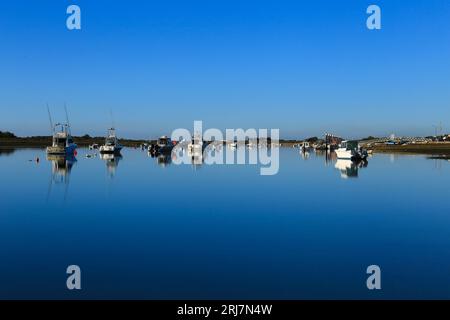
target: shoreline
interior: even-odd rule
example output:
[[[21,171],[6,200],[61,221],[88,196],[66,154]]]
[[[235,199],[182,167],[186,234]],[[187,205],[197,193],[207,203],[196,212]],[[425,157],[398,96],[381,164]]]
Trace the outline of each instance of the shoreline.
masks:
[[[374,153],[406,153],[415,154],[438,155],[450,155],[450,143],[442,143],[437,142],[433,143],[412,144],[404,145],[375,145],[371,147]]]
[[[429,143],[421,143],[402,145],[394,145],[378,144],[373,145],[368,149],[372,149],[374,153],[406,153],[432,155],[450,155],[450,142],[431,142]],[[12,138],[0,138],[0,149],[33,148],[45,148],[51,144],[52,140],[51,136],[43,136],[39,137],[28,137],[24,138],[20,137]],[[79,147],[83,148],[95,143],[100,145],[104,143],[104,137],[91,137],[87,138],[83,137],[74,137],[74,141]],[[142,144],[156,142],[153,140],[145,140],[119,139],[122,145],[126,147],[137,148]],[[303,140],[279,140],[280,145],[283,147],[290,147],[301,142]]]

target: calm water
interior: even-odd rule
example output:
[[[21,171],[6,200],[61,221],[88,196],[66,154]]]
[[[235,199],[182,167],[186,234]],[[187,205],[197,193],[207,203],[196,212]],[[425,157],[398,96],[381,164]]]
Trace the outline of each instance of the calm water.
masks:
[[[365,168],[350,168],[344,163],[312,153],[306,159],[292,148],[280,148],[280,172],[273,176],[260,176],[258,165],[200,166],[165,164],[139,150],[124,149],[122,159],[106,160],[99,157],[85,158],[92,151],[80,149],[76,161],[68,163],[47,160],[44,150],[26,149],[0,153],[0,298],[120,298],[185,299],[232,298],[236,299],[365,298],[450,298],[450,163],[446,160],[431,160],[421,155],[374,155]],[[72,264],[80,265],[82,272],[82,291],[66,290],[66,267]],[[382,273],[382,290],[374,292],[366,288],[366,267],[372,264],[380,265]],[[40,157],[40,163],[28,161]]]

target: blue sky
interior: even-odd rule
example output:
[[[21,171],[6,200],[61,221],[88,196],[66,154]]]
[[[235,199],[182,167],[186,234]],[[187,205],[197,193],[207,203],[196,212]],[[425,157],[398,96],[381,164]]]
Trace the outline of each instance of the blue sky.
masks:
[[[450,130],[450,0],[335,1],[233,0],[112,1],[96,0],[53,1],[49,0],[31,1],[16,0],[0,2],[0,130],[9,130],[21,135],[49,134],[46,103],[50,104],[55,119],[64,119],[63,104],[67,102],[74,134],[102,135],[110,124],[110,109],[112,109],[119,135],[136,138],[151,138],[180,127],[192,128],[194,120],[204,120],[204,128],[280,128],[281,136],[285,138],[321,135],[326,131],[349,137],[396,134],[403,135],[426,135],[434,133],[433,125],[442,121],[443,128]],[[69,31],[66,27],[66,7],[71,4],[80,5],[82,12],[82,31]],[[366,8],[372,3],[382,8],[382,31],[371,31],[366,28]]]

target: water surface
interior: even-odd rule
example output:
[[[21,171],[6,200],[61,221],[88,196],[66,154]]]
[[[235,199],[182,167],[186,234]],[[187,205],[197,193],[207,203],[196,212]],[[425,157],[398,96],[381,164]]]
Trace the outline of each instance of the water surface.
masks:
[[[450,298],[450,206],[449,199],[450,163],[446,160],[430,160],[426,156],[377,154],[370,158],[367,166],[356,167],[313,153],[306,156],[291,148],[281,148],[279,174],[261,177],[258,165],[174,165],[167,159],[150,158],[144,151],[126,148],[120,158],[85,157],[93,151],[81,149],[76,158],[68,161],[48,160],[43,149],[20,149],[0,153],[0,298],[64,298],[219,299],[392,298]],[[66,287],[66,267],[72,264],[80,265],[82,272],[82,291],[69,291]],[[369,291],[366,286],[366,267],[373,264],[380,265],[382,272],[382,291]]]

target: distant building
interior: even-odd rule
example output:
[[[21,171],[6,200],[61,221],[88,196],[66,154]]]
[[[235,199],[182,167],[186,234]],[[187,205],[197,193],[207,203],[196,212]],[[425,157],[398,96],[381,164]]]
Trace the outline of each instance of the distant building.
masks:
[[[344,139],[341,138],[333,135],[331,134],[326,134],[325,137],[325,143],[329,145],[339,145]]]

